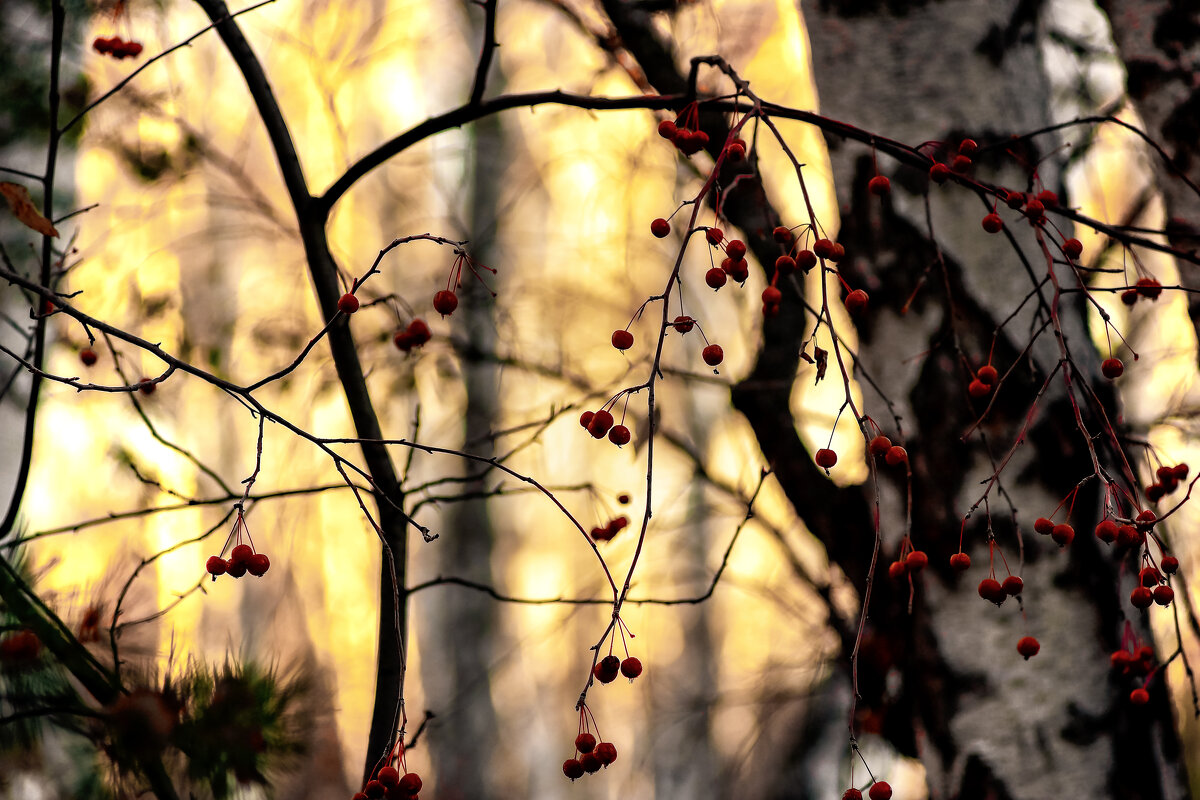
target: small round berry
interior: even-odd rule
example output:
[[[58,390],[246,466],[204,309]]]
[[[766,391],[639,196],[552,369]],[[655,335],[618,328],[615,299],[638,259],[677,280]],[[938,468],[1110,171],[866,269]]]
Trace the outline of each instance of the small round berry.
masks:
[[[719,365],[723,360],[723,350],[718,344],[711,344],[702,349],[702,358],[706,364],[712,367]]]
[[[820,238],[814,242],[812,250],[816,256],[826,259],[831,259],[835,251],[834,246],[834,242],[826,238]]]
[[[612,427],[608,433],[608,437],[611,442],[618,446],[622,446],[628,443],[631,438],[631,432],[627,426],[618,424]]]
[[[235,578],[242,578],[247,572],[248,567],[246,562],[235,562],[230,561],[227,571],[227,574]]]
[[[627,330],[615,330],[611,337],[611,342],[614,348],[624,351],[632,347],[634,342],[634,337],[632,333]]]
[[[1106,543],[1111,543],[1116,540],[1118,531],[1118,526],[1112,519],[1106,519],[1097,524],[1095,530],[1095,534],[1098,539]]]
[[[588,410],[581,413],[580,420],[579,420],[581,427],[586,429],[589,427],[595,412]]]
[[[348,293],[340,297],[337,303],[338,310],[348,315],[354,313],[359,309],[360,305],[358,298],[354,294]]]
[[[563,762],[563,772],[566,777],[573,781],[584,776],[584,769],[579,760],[572,758]]]
[[[1069,238],[1064,241],[1062,248],[1064,255],[1073,260],[1078,260],[1083,251],[1082,243],[1077,239],[1073,238]]]
[[[761,297],[764,305],[778,305],[782,299],[782,293],[776,286],[768,286],[763,290]]]
[[[598,771],[603,766],[595,752],[583,754],[579,760],[583,770],[589,774],[593,774]]]
[[[992,578],[985,578],[980,583],[977,590],[980,597],[998,605],[1002,604],[1007,595],[999,581]]]
[[[150,378],[142,377],[139,381],[137,385],[139,392],[146,396],[152,395],[156,390],[156,385]]]
[[[594,438],[599,439],[604,437],[612,426],[614,421],[611,413],[603,409],[596,412],[587,426],[589,432]]]
[[[960,552],[952,555],[949,561],[951,567],[958,572],[963,572],[970,568],[971,562],[970,555]]]
[[[797,269],[797,263],[795,259],[788,255],[781,255],[776,260],[775,265],[776,273],[781,276],[786,276],[794,273]]]
[[[256,553],[246,563],[247,572],[257,577],[263,576],[268,570],[270,566],[269,558],[264,553]]]
[[[982,220],[982,226],[985,231],[989,233],[997,233],[1003,229],[1003,220],[998,214],[992,213],[988,213]]]
[[[710,245],[717,246],[724,240],[724,234],[721,228],[711,227],[705,231],[706,239]]]
[[[877,457],[885,455],[890,449],[892,444],[889,438],[885,435],[880,434],[871,439],[868,445],[868,449],[871,455]]]
[[[968,386],[968,393],[972,398],[981,399],[989,395],[992,390],[991,386],[977,379],[973,379]]]
[[[1008,596],[1016,596],[1022,592],[1023,588],[1023,580],[1017,576],[1009,575],[1002,583],[1002,588]]]
[[[974,154],[978,149],[978,145],[976,141],[969,138],[965,138],[959,143],[958,152],[963,155],[970,156]]]
[[[252,548],[248,545],[244,544],[239,544],[232,549],[229,561],[231,565],[242,564],[248,564],[254,553]]]
[[[897,445],[890,448],[885,455],[885,463],[889,466],[897,466],[908,461],[908,457],[905,448]]]
[[[670,234],[670,223],[665,219],[661,218],[657,218],[651,222],[651,233],[657,238],[664,238]]]
[[[930,179],[937,184],[941,184],[945,182],[949,179],[951,172],[948,166],[942,163],[936,163],[930,168],[929,175]]]
[[[1168,555],[1162,557],[1160,564],[1163,571],[1167,574],[1175,574],[1178,570],[1179,566],[1179,562],[1177,558],[1173,556]]]
[[[892,788],[888,782],[884,781],[877,781],[869,788],[868,793],[869,800],[890,800],[893,794]]]
[[[914,550],[908,554],[905,560],[906,568],[911,572],[920,572],[928,563],[929,559],[925,552],[918,550]]]
[[[1065,522],[1054,527],[1050,534],[1052,539],[1061,547],[1066,547],[1072,542],[1075,535],[1073,527]]]
[[[1035,532],[1044,535],[1050,535],[1055,527],[1053,522],[1049,519],[1044,517],[1040,517],[1035,520],[1034,527]]]
[[[964,173],[971,167],[972,161],[969,157],[960,154],[954,157],[951,164],[952,171],[959,173]]]
[[[419,346],[429,341],[431,337],[431,332],[428,326],[422,319],[414,318],[407,327],[406,332],[415,346]]]
[[[827,448],[823,448],[816,451],[814,459],[818,466],[828,470],[834,466],[837,462],[837,455],[834,450]]]
[[[389,766],[385,766],[378,771],[377,780],[387,789],[393,788],[398,785],[400,778],[400,774],[396,768]]]
[[[624,659],[621,663],[620,670],[622,675],[632,680],[638,677],[642,672],[643,668],[639,659],[631,656]]]
[[[419,793],[423,785],[423,781],[417,773],[408,773],[400,778],[397,788],[403,793],[411,795],[415,795]]]
[[[1101,367],[1102,374],[1109,380],[1114,380],[1123,374],[1124,367],[1122,361],[1116,358],[1108,358],[1103,361]]]
[[[1173,472],[1174,478],[1178,481],[1183,481],[1187,479],[1189,472],[1189,466],[1185,463],[1180,463],[1174,467]]]
[[[869,301],[869,295],[863,290],[857,289],[849,292],[844,301],[845,306],[848,312],[852,315],[859,315],[865,310]]]
[[[1139,583],[1143,586],[1154,588],[1160,581],[1161,577],[1157,570],[1152,567],[1145,567],[1139,571]]]
[[[89,367],[97,363],[98,357],[95,351],[92,348],[88,347],[83,349],[78,353],[81,361],[84,365]]]
[[[888,178],[882,175],[875,175],[868,183],[868,191],[872,194],[878,196],[887,195],[890,191],[890,182]]]
[[[1036,223],[1044,218],[1044,206],[1042,202],[1036,199],[1028,201],[1025,207],[1023,213],[1031,222]]]
[[[609,672],[615,675],[619,672],[620,664],[620,660],[614,655],[611,654],[598,661],[597,668],[604,672]]]
[[[724,286],[728,279],[726,272],[718,267],[713,267],[706,272],[705,279],[706,284],[711,288],[715,290],[719,289]]]
[[[458,307],[458,300],[457,296],[453,291],[447,290],[443,290],[436,293],[434,297],[433,304],[435,310],[444,317],[452,313]]]
[[[1131,525],[1122,525],[1118,527],[1116,539],[1116,545],[1124,547],[1132,546],[1140,543],[1142,536],[1135,526]]]
[[[743,258],[737,260],[731,264],[728,273],[730,278],[739,283],[743,283],[749,278],[749,266],[747,260]]]
[[[798,252],[795,258],[797,266],[802,272],[806,274],[817,264],[818,260],[817,255],[811,250],[805,249]]]
[[[657,130],[659,137],[670,140],[677,134],[677,126],[672,120],[664,120],[659,123]]]
[[[988,386],[994,386],[998,379],[998,370],[989,364],[980,368],[977,373],[977,379]]]
[[[227,572],[229,565],[225,560],[219,556],[210,556],[206,563],[206,568],[207,572],[215,577]]]
[[[686,334],[692,330],[695,324],[695,320],[689,316],[677,316],[674,320],[672,324],[675,330],[681,334]]]
[[[1021,209],[1024,206],[1026,198],[1024,193],[1015,191],[1008,191],[1005,197],[1005,203],[1010,209],[1017,210]]]
[[[1048,206],[1057,206],[1059,202],[1058,196],[1055,192],[1048,190],[1043,190],[1036,195],[1037,200]]]
[[[596,739],[591,733],[585,732],[579,734],[575,741],[576,750],[581,753],[588,753],[593,751],[596,745]]]
[[[377,800],[384,797],[386,789],[378,780],[370,780],[364,788],[364,794],[372,800]]]
[[[846,790],[842,796],[841,800],[862,800],[863,796],[860,790],[856,788],[851,788]]]
[[[1130,701],[1132,704],[1140,706],[1145,705],[1149,702],[1149,695],[1146,689],[1138,687],[1130,692]]]
[[[1142,586],[1138,586],[1131,592],[1130,601],[1133,606],[1140,609],[1146,609],[1153,603],[1153,593],[1149,588]]]
[[[777,243],[785,245],[790,244],[793,240],[793,235],[791,230],[785,226],[776,226],[772,232],[772,237]]]
[[[1030,636],[1026,636],[1019,640],[1017,647],[1017,652],[1027,660],[1036,655],[1040,650],[1040,644],[1036,638]]]
[[[898,560],[891,563],[888,568],[888,574],[891,579],[895,581],[900,581],[907,575],[908,569],[905,561],[901,560]]]
[[[618,503],[625,505],[631,503],[631,496],[627,493],[621,493],[617,498]]]
[[[617,757],[617,751],[614,744],[607,742],[602,742],[596,745],[595,754],[602,765],[607,766],[615,761]]]
[[[735,262],[743,258],[746,254],[747,248],[744,242],[738,239],[730,239],[726,245],[726,255]]]
[[[1152,592],[1154,602],[1161,606],[1168,606],[1174,600],[1174,591],[1169,585],[1163,584],[1154,588]]]

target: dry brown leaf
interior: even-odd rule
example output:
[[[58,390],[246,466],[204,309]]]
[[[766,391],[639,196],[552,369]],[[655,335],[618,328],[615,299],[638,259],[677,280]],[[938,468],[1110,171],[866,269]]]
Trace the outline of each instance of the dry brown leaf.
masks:
[[[38,212],[32,201],[28,192],[24,186],[8,182],[0,182],[0,192],[7,201],[15,217],[23,224],[42,235],[55,237],[59,235],[52,223]]]
[[[816,378],[814,384],[819,383],[825,376],[828,363],[828,352],[819,347],[815,347],[815,357],[817,368]]]

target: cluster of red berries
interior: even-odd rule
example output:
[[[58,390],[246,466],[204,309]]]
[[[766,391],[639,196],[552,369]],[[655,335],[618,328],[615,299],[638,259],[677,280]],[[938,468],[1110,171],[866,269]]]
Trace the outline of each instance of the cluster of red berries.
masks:
[[[632,680],[638,677],[642,672],[642,665],[639,659],[629,656],[622,660],[618,659],[615,655],[610,654],[596,664],[593,670],[594,677],[603,684],[611,683],[620,674]]]
[[[968,138],[962,140],[958,147],[957,152],[949,165],[942,163],[936,163],[931,167],[929,175],[932,181],[939,184],[945,183],[949,178],[952,172],[963,174],[968,171],[972,164],[971,156],[975,154],[978,149],[978,143]]]
[[[892,788],[888,782],[884,781],[875,781],[868,790],[868,794],[869,800],[891,800],[893,793]],[[850,788],[843,793],[842,800],[862,800],[863,796],[862,792],[856,788]]]
[[[606,434],[610,442],[619,446],[627,444],[631,438],[631,433],[627,426],[620,424],[613,425],[614,419],[611,413],[604,409],[595,412],[585,411],[581,414],[580,425],[596,439],[604,438]]]
[[[1152,566],[1146,566],[1139,571],[1139,585],[1131,593],[1131,603],[1136,607],[1142,609],[1148,608],[1153,602],[1166,608],[1174,599],[1174,591],[1166,582],[1165,578],[1161,572]],[[1177,569],[1177,560],[1173,565]]]
[[[978,370],[975,377],[968,385],[968,393],[972,398],[979,399],[988,396],[996,386],[999,377],[997,369],[988,363]]]
[[[979,583],[977,591],[980,597],[999,606],[1010,596],[1016,596],[1023,591],[1023,580],[1017,576],[1009,575],[1002,583],[993,577],[986,578]]]
[[[366,784],[362,791],[354,794],[352,800],[377,800],[381,798],[388,800],[418,800],[419,793],[423,785],[422,780],[418,774],[412,772],[401,775],[395,767],[385,766],[378,771],[377,776]]]
[[[911,548],[911,544],[906,538],[902,546],[897,560],[890,564],[888,570],[889,577],[895,580],[902,580],[905,576],[918,574],[928,565],[929,559],[925,552]]]
[[[117,35],[113,37],[97,37],[93,43],[93,49],[100,54],[109,55],[118,60],[130,57],[137,57],[143,50],[143,45],[135,41],[126,41]]]
[[[405,329],[399,330],[393,335],[393,344],[403,352],[410,352],[413,348],[420,347],[430,340],[431,332],[427,324],[419,318],[414,318]]]
[[[704,149],[710,139],[707,134],[699,129],[699,121],[698,106],[695,101],[687,105],[674,121],[664,120],[658,125],[658,134],[663,138],[669,141],[682,153],[688,157]],[[745,146],[744,141],[741,146],[743,157],[745,152]]]
[[[624,514],[614,518],[603,526],[596,526],[591,529],[590,535],[594,542],[609,541],[615,537],[615,535],[628,526],[629,522],[628,518]]]
[[[720,247],[723,241],[726,256],[722,261],[720,267],[712,267],[705,273],[705,282],[710,288],[717,290],[723,287],[730,278],[741,285],[749,278],[749,269],[748,262],[745,257],[747,250],[745,243],[739,239],[724,240],[723,232],[718,228],[709,228],[706,232],[707,240],[715,247]]]
[[[1157,502],[1167,495],[1173,493],[1187,477],[1189,472],[1189,466],[1184,462],[1173,467],[1161,466],[1156,470],[1156,482],[1145,488],[1145,495],[1152,502]]]
[[[888,466],[895,467],[908,462],[907,450],[899,445],[894,445],[886,435],[880,434],[871,439],[868,445],[868,452],[875,457],[883,457],[885,462]]]
[[[1061,547],[1066,547],[1072,542],[1075,536],[1075,532],[1072,526],[1066,523],[1055,524],[1052,520],[1044,517],[1038,517],[1034,523],[1034,531],[1043,535],[1048,535]]]
[[[271,565],[269,559],[264,553],[257,553],[247,544],[238,544],[232,550],[228,561],[219,555],[211,556],[207,561],[206,566],[207,572],[212,575],[214,581],[218,575],[227,574],[235,578],[240,578],[248,572],[256,577],[260,577],[266,573]]]
[[[1122,302],[1128,306],[1134,305],[1140,296],[1155,301],[1161,295],[1163,288],[1160,282],[1153,278],[1145,277],[1137,280],[1134,286],[1129,288],[1122,292],[1121,297]]]
[[[1098,523],[1094,531],[1097,539],[1107,544],[1115,543],[1120,547],[1140,546],[1145,540],[1145,532],[1140,530],[1134,525],[1125,524],[1119,525],[1113,520],[1107,518]]]
[[[562,769],[566,777],[573,781],[581,777],[585,774],[594,774],[602,767],[606,767],[615,761],[617,757],[617,751],[614,744],[607,742],[597,742],[595,736],[587,732],[581,732],[575,740],[575,746],[578,758],[573,757],[564,761]]]

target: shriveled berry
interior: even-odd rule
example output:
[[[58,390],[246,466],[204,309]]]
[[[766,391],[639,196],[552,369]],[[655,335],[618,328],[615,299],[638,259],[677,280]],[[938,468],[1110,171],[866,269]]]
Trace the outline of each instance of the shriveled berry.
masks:
[[[857,315],[863,312],[867,307],[869,300],[869,295],[863,290],[857,289],[850,292],[846,297],[844,303],[847,310],[851,315]]]
[[[719,345],[711,344],[702,349],[702,358],[706,364],[712,367],[719,365],[723,360],[723,350]]]
[[[566,777],[573,781],[584,776],[584,768],[579,760],[572,758],[563,762],[563,772]]]
[[[1169,585],[1163,584],[1154,588],[1152,592],[1154,602],[1161,606],[1167,606],[1174,600],[1174,591]]]
[[[713,267],[706,272],[705,279],[706,284],[714,290],[719,289],[724,286],[728,279],[726,272],[718,267]]]
[[[596,745],[596,739],[591,733],[585,732],[579,734],[575,741],[576,750],[581,753],[588,753],[593,751]]]
[[[997,233],[1003,229],[1003,220],[997,213],[988,213],[982,220],[982,226],[985,231],[989,233]]]
[[[887,452],[885,456],[885,463],[889,466],[897,466],[908,461],[908,457],[905,448],[894,444]]]
[[[622,660],[620,667],[621,674],[632,680],[638,677],[642,672],[643,667],[639,659],[631,656]]]
[[[814,458],[816,464],[825,469],[831,469],[837,462],[837,455],[834,450],[827,448],[823,448],[816,451]]]
[[[887,195],[890,191],[890,182],[888,178],[882,175],[875,175],[868,183],[868,191],[872,194],[878,196]]]
[[[628,443],[631,438],[631,433],[628,427],[624,425],[619,424],[612,427],[608,434],[609,441],[618,446],[622,446]]]
[[[1123,374],[1124,367],[1122,361],[1116,358],[1108,358],[1103,361],[1101,367],[1102,374],[1110,380],[1114,380]]]
[[[436,293],[434,297],[433,304],[435,310],[444,317],[452,313],[458,307],[458,300],[457,296],[453,291],[447,290],[443,290]]]
[[[634,342],[634,337],[632,333],[627,330],[620,329],[613,332],[611,338],[611,342],[614,348],[623,351],[632,347]]]
[[[1040,650],[1040,644],[1036,638],[1027,635],[1018,641],[1017,648],[1018,653],[1026,660],[1036,655]]]
[[[952,555],[949,560],[950,565],[955,571],[962,572],[970,568],[971,560],[968,554],[959,552]]]
[[[1023,589],[1023,582],[1021,577],[1009,575],[1002,583],[1002,588],[1008,596],[1015,596],[1021,593]]]
[[[358,298],[354,294],[348,293],[340,297],[337,303],[338,310],[347,315],[355,313],[359,309],[360,305]]]
[[[651,231],[654,236],[658,238],[663,238],[669,235],[671,229],[668,220],[661,218],[657,218],[651,222]]]

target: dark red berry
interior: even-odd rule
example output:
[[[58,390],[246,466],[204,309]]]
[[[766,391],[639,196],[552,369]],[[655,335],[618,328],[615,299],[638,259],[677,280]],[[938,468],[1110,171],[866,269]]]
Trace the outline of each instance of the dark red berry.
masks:
[[[724,234],[721,228],[711,227],[705,231],[706,239],[710,245],[717,246],[724,240]]]
[[[969,138],[965,138],[960,143],[958,149],[958,153],[967,156],[973,155],[978,150],[978,145],[976,141]]]
[[[447,290],[443,290],[436,293],[434,297],[433,304],[435,310],[444,317],[452,313],[458,307],[458,300],[457,296],[453,291]]]
[[[973,379],[968,386],[968,393],[972,398],[981,399],[989,395],[992,390],[991,386],[977,379]]]
[[[1167,574],[1175,574],[1178,570],[1179,566],[1179,562],[1177,558],[1173,556],[1168,555],[1162,557],[1160,564],[1163,571]]]
[[[1131,691],[1130,696],[1130,702],[1135,705],[1146,705],[1149,701],[1149,693],[1143,688],[1138,688]]]
[[[563,772],[566,777],[573,781],[584,776],[584,768],[579,760],[572,758],[563,762]]]
[[[253,550],[249,545],[243,544],[239,544],[232,549],[229,561],[231,565],[242,564],[248,564],[250,559],[254,554]]]
[[[949,562],[951,567],[955,570],[961,572],[966,571],[971,566],[971,561],[970,556],[962,552],[951,555]]]
[[[980,368],[977,373],[977,379],[986,385],[991,386],[995,385],[998,379],[998,370],[989,364]]]
[[[592,752],[596,745],[596,738],[590,733],[585,732],[579,734],[575,741],[576,750],[581,753],[587,753]]]
[[[1081,256],[1083,249],[1082,243],[1078,239],[1070,238],[1064,241],[1062,248],[1064,255],[1073,260],[1077,260]]]
[[[608,434],[609,441],[618,446],[622,446],[628,443],[631,438],[631,431],[624,425],[619,424],[612,427]]]
[[[764,305],[778,305],[782,299],[782,293],[776,286],[768,286],[762,293],[761,297]]]
[[[863,797],[861,791],[855,788],[850,788],[845,791],[841,800],[862,800]]]
[[[930,168],[929,175],[930,179],[934,182],[940,184],[944,183],[950,176],[951,171],[948,166],[942,163],[936,163]]]
[[[868,445],[868,449],[871,455],[878,457],[884,455],[890,450],[892,443],[888,437],[884,435],[878,435],[871,439]]]
[[[396,768],[389,766],[385,766],[378,771],[377,780],[386,788],[392,788],[398,785],[400,778],[400,774]]]
[[[643,667],[639,659],[631,656],[624,659],[621,663],[620,670],[622,675],[632,680],[638,677],[642,672]]]
[[[686,334],[692,330],[695,324],[695,320],[688,316],[677,316],[673,322],[673,326],[676,331],[682,334]]]
[[[1131,592],[1130,601],[1132,605],[1140,609],[1148,608],[1153,603],[1153,593],[1149,588],[1142,586],[1138,586]]]
[[[419,793],[423,785],[423,781],[417,773],[408,773],[400,778],[397,788],[401,791],[410,795],[415,795]]]
[[[633,334],[627,330],[617,330],[612,333],[611,342],[614,348],[623,351],[632,347],[634,342]]]
[[[908,457],[905,448],[898,446],[892,446],[885,455],[885,463],[889,466],[897,466],[908,461]]]
[[[1002,588],[1008,596],[1016,596],[1022,592],[1023,588],[1023,582],[1021,577],[1009,575],[1002,583]]]
[[[1030,636],[1026,636],[1019,640],[1017,647],[1017,652],[1027,660],[1036,655],[1040,649],[1040,644],[1036,638]]]
[[[579,760],[583,770],[589,774],[593,774],[601,768],[602,764],[595,752],[583,754]]]
[[[1097,524],[1095,530],[1095,534],[1097,538],[1106,543],[1111,543],[1117,539],[1118,527],[1116,523],[1110,519],[1106,519]]]
[[[872,194],[878,196],[887,195],[890,191],[890,181],[886,176],[880,175],[875,175],[868,183],[868,191]]]
[[[820,238],[814,242],[812,250],[816,256],[826,259],[831,259],[835,252],[834,242],[826,238]]]
[[[706,272],[705,279],[706,284],[714,290],[719,289],[724,286],[728,279],[726,272],[718,267],[713,267]]]
[[[723,360],[723,349],[718,345],[714,344],[710,344],[703,349],[702,353],[702,357],[705,363],[712,367],[719,365]]]
[[[814,458],[816,464],[825,469],[831,469],[837,462],[837,455],[834,450],[827,448],[823,448],[816,451]]]
[[[850,292],[845,298],[844,303],[847,310],[851,315],[860,315],[866,308],[869,301],[869,295],[863,290],[857,289]]]
[[[908,571],[915,573],[921,571],[928,563],[928,557],[926,553],[918,550],[914,550],[908,554],[905,560],[905,564]]]
[[[672,120],[664,120],[659,123],[657,130],[659,136],[665,139],[671,140],[677,133],[677,126]]]
[[[615,761],[617,757],[617,751],[614,744],[607,742],[600,742],[596,747],[594,753],[602,765],[607,766]]]
[[[657,218],[651,222],[651,233],[657,238],[664,238],[670,234],[670,223],[665,219],[661,218]]]
[[[745,244],[742,240],[736,239],[730,239],[726,245],[726,255],[735,262],[741,259],[746,255],[747,249]]]
[[[906,563],[901,559],[890,564],[888,568],[888,574],[891,579],[895,581],[900,581],[906,576],[908,571]]]
[[[1055,526],[1051,532],[1051,538],[1061,547],[1066,547],[1072,542],[1075,535],[1073,527],[1067,523],[1063,523]]]
[[[773,238],[777,243],[785,245],[790,244],[793,240],[793,235],[790,229],[785,226],[778,226],[773,229],[772,234]]]
[[[1169,585],[1163,584],[1154,588],[1152,592],[1154,602],[1161,606],[1168,606],[1174,598],[1174,591]]]
[[[338,310],[348,315],[356,312],[359,308],[360,304],[358,298],[353,294],[347,293],[340,297],[337,303]]]
[[[270,566],[269,558],[265,554],[257,553],[252,556],[246,563],[246,568],[249,573],[257,577],[263,576],[268,570]]]
[[[88,347],[83,349],[79,352],[79,356],[82,363],[86,366],[92,366],[97,362],[98,358],[97,354],[92,348]]]
[[[1108,358],[1103,361],[1101,367],[1102,374],[1110,380],[1114,380],[1123,374],[1124,367],[1122,362],[1116,358]]]
[[[1044,517],[1040,517],[1035,520],[1034,527],[1035,532],[1044,535],[1048,535],[1054,530],[1054,523],[1049,519]]]
[[[206,568],[207,572],[215,577],[227,572],[229,565],[224,559],[219,556],[210,556],[206,563]]]
[[[603,438],[607,433],[613,424],[613,418],[611,413],[605,410],[600,410],[595,413],[587,427],[590,434],[597,439]]]
[[[805,249],[798,252],[795,258],[796,264],[799,269],[806,274],[817,264],[818,260],[817,255],[811,250]]]
[[[982,226],[985,231],[989,233],[997,233],[1003,229],[1003,220],[997,213],[988,213],[982,220]]]
[[[890,800],[893,794],[892,789],[889,783],[885,781],[877,781],[872,785],[868,791],[869,800]]]
[[[1000,605],[1008,595],[1003,589],[999,581],[992,578],[986,578],[980,582],[978,589],[978,593],[981,598]]]

